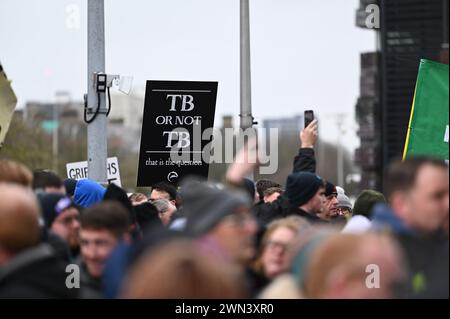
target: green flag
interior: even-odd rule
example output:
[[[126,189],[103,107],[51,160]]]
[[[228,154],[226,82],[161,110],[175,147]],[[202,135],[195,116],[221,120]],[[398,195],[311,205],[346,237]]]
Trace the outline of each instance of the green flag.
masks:
[[[449,132],[449,69],[448,65],[422,59],[420,63],[413,102],[404,150],[403,159],[415,155],[427,155],[442,159],[449,160],[448,140]]]

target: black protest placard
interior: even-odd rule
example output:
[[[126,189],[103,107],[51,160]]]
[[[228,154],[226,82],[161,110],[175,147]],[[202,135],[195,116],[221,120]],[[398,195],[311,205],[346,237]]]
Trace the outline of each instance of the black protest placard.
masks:
[[[205,146],[209,144],[212,138],[211,134],[202,136],[205,129],[212,128],[214,124],[214,120],[217,90],[217,82],[160,81],[147,81],[145,98],[144,113],[142,127],[137,186],[150,186],[161,181],[177,184],[183,176],[196,175],[207,178],[209,165],[209,152],[204,151]]]

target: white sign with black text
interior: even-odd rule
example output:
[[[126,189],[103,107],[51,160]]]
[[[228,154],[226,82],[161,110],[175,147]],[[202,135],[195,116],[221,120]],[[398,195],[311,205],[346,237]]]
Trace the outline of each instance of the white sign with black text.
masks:
[[[88,178],[88,164],[86,160],[81,162],[66,163],[67,176],[72,179],[79,180]],[[121,187],[121,183],[119,167],[118,158],[116,157],[112,157],[107,159],[107,177],[108,183],[113,183],[120,187]]]

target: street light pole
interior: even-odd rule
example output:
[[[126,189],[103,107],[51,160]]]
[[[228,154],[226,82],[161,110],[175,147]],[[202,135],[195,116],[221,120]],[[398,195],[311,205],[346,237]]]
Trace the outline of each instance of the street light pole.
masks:
[[[88,177],[99,182],[107,182],[107,177],[106,173],[107,167],[107,126],[105,94],[100,92],[97,98],[97,92],[94,86],[94,73],[105,73],[105,46],[104,23],[104,0],[88,0],[88,79],[87,114],[92,117],[96,110],[98,104],[99,106],[98,113],[94,121],[88,124]]]
[[[251,103],[251,74],[250,51],[250,36],[249,13],[249,0],[240,0],[240,116],[240,128],[244,130],[253,126],[253,121],[252,110]]]
[[[59,122],[59,109],[60,105],[57,100],[53,105],[53,125],[52,146],[52,169],[57,175],[58,173],[58,144]]]
[[[338,186],[345,188],[344,181],[344,158],[343,147],[341,143],[341,140],[344,134],[343,123],[345,116],[345,114],[337,114],[336,117],[336,121],[339,133],[338,135],[337,144],[337,164]]]

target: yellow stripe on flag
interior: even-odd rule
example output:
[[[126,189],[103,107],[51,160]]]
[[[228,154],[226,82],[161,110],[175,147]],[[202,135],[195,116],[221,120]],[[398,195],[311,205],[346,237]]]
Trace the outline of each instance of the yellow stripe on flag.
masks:
[[[406,139],[404,149],[403,156],[402,160],[405,160],[408,148],[410,135],[411,125],[413,117],[414,111],[415,99],[416,97],[417,83],[415,88],[413,100],[411,112],[408,126]]]

